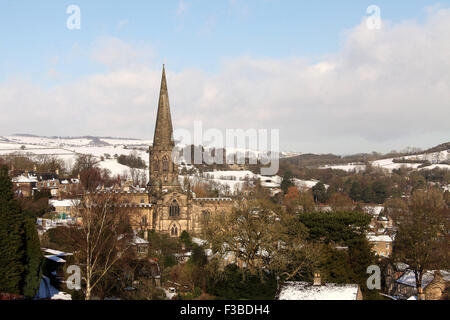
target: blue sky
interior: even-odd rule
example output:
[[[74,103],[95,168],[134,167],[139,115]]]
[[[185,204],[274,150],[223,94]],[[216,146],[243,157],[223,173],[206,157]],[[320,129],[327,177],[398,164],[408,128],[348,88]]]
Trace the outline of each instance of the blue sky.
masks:
[[[245,0],[176,0],[172,1],[74,0],[0,0],[0,111],[5,116],[0,119],[0,135],[16,133],[69,136],[94,135],[151,138],[153,133],[161,68],[166,63],[173,120],[175,128],[189,128],[197,119],[214,128],[273,128],[280,129],[281,149],[290,151],[349,153],[378,151],[385,152],[410,146],[426,148],[445,142],[450,134],[450,66],[450,1],[398,0],[355,1]],[[366,23],[368,5],[377,5],[381,10],[382,26],[381,30],[369,30]],[[68,5],[78,5],[81,11],[81,30],[69,30],[66,26]]]
[[[0,0],[1,59],[2,63],[1,78],[18,73],[46,82],[45,73],[58,56],[59,69],[73,77],[99,71],[104,67],[91,61],[84,56],[98,38],[112,36],[134,44],[150,46],[156,57],[152,62],[156,64],[167,63],[175,72],[187,68],[199,68],[207,72],[215,72],[223,59],[240,56],[267,57],[276,58],[298,56],[314,61],[338,49],[342,43],[342,34],[360,22],[366,14],[366,9],[374,1],[360,1],[238,0],[212,1],[208,0],[176,1],[91,0],[67,1],[55,0],[39,1],[17,0]],[[398,1],[375,1],[382,10],[382,19],[394,21],[412,19],[423,20],[424,8],[430,5],[429,1]],[[66,8],[73,3],[81,8],[81,30],[68,30],[66,26]],[[71,48],[75,45],[80,49],[80,56],[73,56]]]

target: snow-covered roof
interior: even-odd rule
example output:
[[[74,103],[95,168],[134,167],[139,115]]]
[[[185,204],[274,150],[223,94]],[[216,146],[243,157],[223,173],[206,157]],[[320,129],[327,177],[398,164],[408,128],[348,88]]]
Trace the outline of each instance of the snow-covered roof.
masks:
[[[301,180],[296,178],[292,179],[292,180],[296,187],[300,188],[311,189],[315,186],[321,181],[317,180]],[[330,186],[325,184],[325,189],[328,189],[329,187]]]
[[[413,270],[408,270],[395,282],[412,287],[416,288],[416,281],[415,274]],[[433,281],[436,270],[432,270],[424,273],[422,279],[422,288],[424,289]],[[445,281],[449,282],[450,280],[450,271],[444,270],[440,270],[440,272]]]
[[[341,285],[335,284],[326,284],[318,286],[313,286],[312,284],[305,282],[286,282],[281,287],[281,289],[278,295],[278,300],[357,300],[357,297],[359,288],[357,284],[345,284]]]
[[[67,199],[65,200],[49,200],[49,205],[51,205],[54,207],[70,207],[78,205],[80,202],[80,200],[74,199],[75,200]]]
[[[370,235],[367,237],[369,242],[391,242],[393,241],[391,237],[387,235],[377,235],[379,236],[374,235]]]
[[[365,212],[371,215],[375,216],[379,216],[379,215],[384,208],[383,206],[364,206],[363,209]]]
[[[136,236],[134,236],[133,240],[133,244],[135,245],[148,244],[150,243],[146,240],[140,237]]]
[[[35,299],[41,299],[62,300],[72,300],[71,295],[64,292],[58,290],[50,284],[50,280],[47,276],[43,276],[40,282],[39,290],[38,291],[35,297]]]
[[[73,253],[69,253],[63,252],[58,250],[48,249],[43,248],[43,250],[47,253],[51,253],[49,254],[54,255],[58,257],[66,256],[70,256],[74,254]]]
[[[56,255],[45,255],[45,259],[46,258],[55,262],[60,263],[64,263],[67,261],[61,258]]]
[[[394,263],[395,266],[397,270],[402,271],[404,271],[409,268],[409,265],[405,263],[401,262],[396,262],[398,263]]]
[[[13,183],[32,183],[37,182],[37,178],[34,176],[27,175],[29,176],[27,176],[23,175],[19,175],[21,176],[14,177],[12,180]]]
[[[192,240],[192,243],[194,243],[200,246],[206,245],[208,242],[205,240],[198,238],[194,237],[190,240]]]

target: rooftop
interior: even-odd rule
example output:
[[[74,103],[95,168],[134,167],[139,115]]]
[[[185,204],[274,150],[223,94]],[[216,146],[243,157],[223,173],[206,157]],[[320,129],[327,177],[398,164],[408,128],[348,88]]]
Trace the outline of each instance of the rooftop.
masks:
[[[344,284],[340,285],[336,284],[326,284],[318,286],[315,286],[307,282],[285,282],[281,287],[281,289],[278,295],[278,300],[357,300],[358,292],[359,288],[357,284]]]

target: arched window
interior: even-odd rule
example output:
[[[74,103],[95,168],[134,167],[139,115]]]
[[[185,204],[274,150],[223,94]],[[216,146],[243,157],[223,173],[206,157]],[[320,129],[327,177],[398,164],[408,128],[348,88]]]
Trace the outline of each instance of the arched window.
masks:
[[[203,210],[202,213],[202,217],[205,219],[209,219],[211,215],[209,211],[207,210]]]
[[[153,161],[153,171],[157,172],[158,170],[159,172],[159,162],[157,158],[156,157]]]
[[[173,200],[170,206],[169,213],[170,217],[178,217],[180,214],[180,209],[178,204],[176,200]]]
[[[163,162],[163,172],[168,172],[169,170],[169,160],[166,155],[165,157],[164,155]]]
[[[171,236],[178,236],[178,229],[176,225],[174,224],[171,229]]]

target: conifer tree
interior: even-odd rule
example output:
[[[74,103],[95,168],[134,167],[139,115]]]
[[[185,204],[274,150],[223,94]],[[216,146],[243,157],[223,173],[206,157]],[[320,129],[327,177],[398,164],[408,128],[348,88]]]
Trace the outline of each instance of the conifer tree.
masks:
[[[0,292],[19,294],[25,295],[27,297],[34,297],[39,287],[41,274],[42,255],[40,247],[40,243],[35,224],[35,215],[31,212],[23,212],[20,203],[15,199],[12,187],[12,183],[8,175],[8,170],[6,166],[0,167],[0,275]]]
[[[0,292],[15,294],[21,294],[21,288],[22,276],[24,269],[22,261],[23,255],[23,244],[22,240],[23,232],[23,217],[20,206],[14,196],[12,188],[12,183],[8,175],[8,168],[4,165],[0,167],[0,276]]]
[[[42,254],[40,246],[40,242],[35,223],[35,216],[29,213],[29,216],[25,216],[24,227],[24,233],[23,242],[24,240],[25,253],[23,261],[24,265],[23,283],[22,294],[28,297],[34,297],[40,285],[42,259]]]

